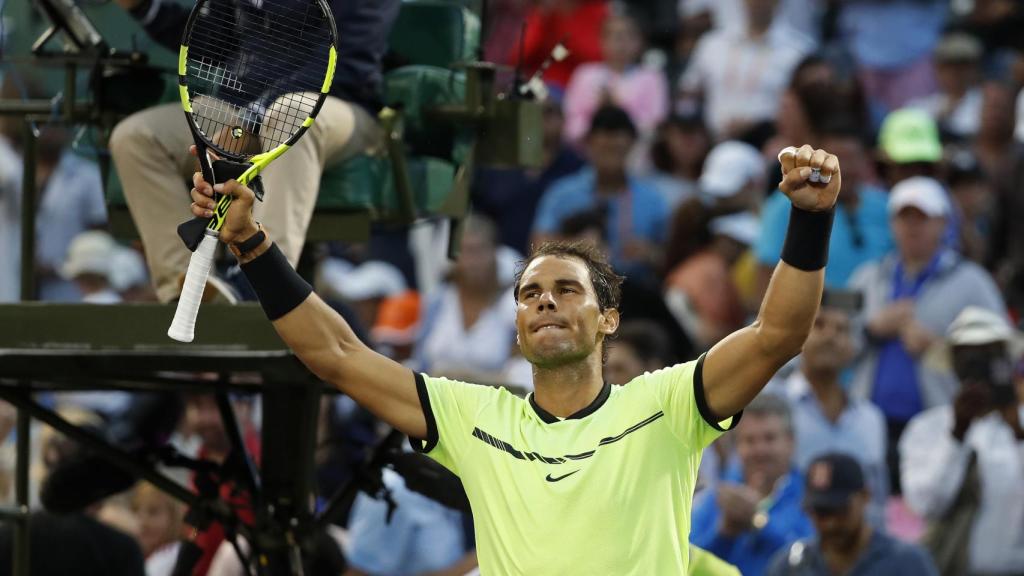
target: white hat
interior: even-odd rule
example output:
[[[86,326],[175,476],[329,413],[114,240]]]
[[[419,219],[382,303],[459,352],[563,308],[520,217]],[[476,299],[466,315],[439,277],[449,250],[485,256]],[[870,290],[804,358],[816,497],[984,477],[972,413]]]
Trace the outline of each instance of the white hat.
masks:
[[[735,195],[753,179],[762,180],[766,177],[765,163],[757,149],[750,145],[739,141],[727,141],[719,144],[712,149],[705,161],[698,185],[701,192],[713,198],[725,198]]]
[[[750,211],[744,211],[714,218],[710,223],[710,229],[713,234],[726,236],[746,245],[750,246],[755,243],[760,233],[760,219]]]
[[[323,262],[320,272],[323,281],[336,293],[346,300],[355,301],[396,296],[408,290],[405,279],[399,270],[391,264],[380,261],[368,261],[357,266],[338,258],[329,258]]]
[[[915,207],[930,217],[945,217],[950,213],[951,209],[946,191],[940,183],[933,178],[922,176],[915,176],[899,182],[892,188],[888,202],[888,211],[890,216],[894,216],[906,207]]]
[[[137,286],[143,285],[148,282],[148,275],[145,262],[141,254],[137,250],[118,246],[111,257],[110,282],[114,290],[121,292]]]
[[[951,370],[951,349],[955,346],[973,346],[1004,342],[1011,357],[1015,362],[1024,352],[1024,335],[1012,327],[1005,316],[988,309],[973,305],[965,308],[961,311],[947,329],[946,339],[929,349],[925,363],[935,370]]]
[[[70,280],[82,274],[95,274],[109,279],[112,270],[111,266],[112,258],[117,250],[117,246],[114,240],[106,231],[92,230],[81,233],[74,238],[69,246],[67,258],[61,269],[61,275],[66,279]]]

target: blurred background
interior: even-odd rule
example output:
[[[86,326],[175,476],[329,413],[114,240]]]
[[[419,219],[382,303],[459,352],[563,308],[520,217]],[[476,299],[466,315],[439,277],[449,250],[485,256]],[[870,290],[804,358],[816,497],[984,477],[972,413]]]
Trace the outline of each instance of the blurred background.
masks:
[[[701,468],[690,541],[750,574],[829,574],[794,560],[793,544],[810,537],[826,549],[862,525],[921,547],[943,574],[1024,575],[1024,366],[1019,329],[1024,302],[1024,4],[1011,0],[504,0],[474,1],[407,0],[380,32],[389,40],[379,59],[380,97],[368,110],[381,134],[391,134],[385,111],[398,111],[405,124],[397,142],[373,139],[353,156],[325,167],[298,268],[374,348],[422,372],[530,392],[533,376],[516,347],[512,285],[516,264],[538,241],[568,239],[596,243],[626,277],[620,332],[612,345],[604,377],[620,386],[651,370],[694,358],[755,317],[783,244],[790,206],[779,190],[781,148],[809,144],[840,156],[843,181],[831,242],[823,307],[803,354],[780,372],[734,430],[707,449]],[[105,46],[32,48],[53,20],[29,0],[0,0],[0,302],[84,303],[119,307],[172,300],[154,277],[133,213],[131,179],[118,172],[116,126],[157,105],[176,102],[175,53],[156,41],[166,0],[78,1]],[[330,532],[331,574],[468,574],[475,567],[471,514],[414,489],[392,466],[376,471],[380,492],[362,492]],[[31,505],[49,531],[45,546],[87,556],[90,545],[119,552],[118,574],[171,575],[183,534],[184,506],[147,483],[106,483],[103,496],[68,516],[46,513],[38,491],[62,459],[83,457],[73,443],[40,424],[33,424]],[[388,430],[347,398],[327,395],[320,402],[315,459],[319,500],[352,479]],[[193,457],[222,462],[231,448],[212,395],[175,395],[145,409],[171,422],[160,440]],[[36,399],[78,424],[106,431],[141,407],[133,392],[42,392]],[[814,463],[835,452],[851,456],[861,469],[845,490],[867,495],[837,511],[808,507]],[[14,503],[16,409],[0,401],[0,499]],[[262,428],[260,394],[231,395],[239,429],[258,463]],[[254,299],[228,254],[219,265],[219,303]],[[195,574],[244,574],[223,534]],[[485,121],[435,112],[463,104],[479,81],[491,92]],[[32,251],[23,250],[26,191],[36,221]],[[10,566],[12,525],[0,526],[0,566]],[[131,142],[163,159],[159,132]],[[195,487],[194,473],[178,472],[181,485]],[[38,105],[31,116],[18,110],[18,102]],[[383,491],[398,504],[391,518]],[[466,62],[492,62],[484,72]]]

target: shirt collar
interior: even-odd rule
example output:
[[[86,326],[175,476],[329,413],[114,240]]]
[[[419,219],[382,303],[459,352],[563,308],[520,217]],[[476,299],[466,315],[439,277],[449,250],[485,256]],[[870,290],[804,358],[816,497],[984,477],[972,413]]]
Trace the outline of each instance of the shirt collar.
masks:
[[[581,419],[597,411],[607,400],[610,395],[611,385],[606,381],[597,397],[587,406],[565,418],[565,420],[576,419]],[[548,424],[553,424],[564,420],[544,410],[536,401],[534,393],[530,393],[529,398],[530,405],[541,420]]]

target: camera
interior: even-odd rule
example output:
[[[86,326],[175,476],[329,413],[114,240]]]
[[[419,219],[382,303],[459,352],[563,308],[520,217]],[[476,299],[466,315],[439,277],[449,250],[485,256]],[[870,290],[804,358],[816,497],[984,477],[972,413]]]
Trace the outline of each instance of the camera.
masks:
[[[984,383],[990,387],[992,403],[998,406],[1012,405],[1016,401],[1012,378],[1012,367],[1005,349],[1000,343],[999,345],[963,346],[956,346],[953,350],[953,360],[955,372],[962,383],[975,381]]]

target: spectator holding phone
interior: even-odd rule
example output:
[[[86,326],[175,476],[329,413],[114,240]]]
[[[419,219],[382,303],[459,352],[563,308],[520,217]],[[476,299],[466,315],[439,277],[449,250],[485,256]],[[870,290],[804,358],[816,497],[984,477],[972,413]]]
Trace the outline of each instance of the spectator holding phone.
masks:
[[[1012,362],[1020,358],[1021,336],[1010,327],[1003,316],[979,307],[967,307],[949,328],[944,357],[949,359],[962,386],[952,405],[939,406],[923,412],[911,420],[899,445],[905,499],[911,508],[933,523],[932,531],[956,530],[953,517],[967,513],[970,517],[962,538],[952,537],[946,541],[960,544],[959,549],[932,549],[939,564],[964,563],[954,570],[960,574],[1018,574],[1024,572],[1024,427],[1020,424],[1024,418],[1024,371],[1011,369]]]

